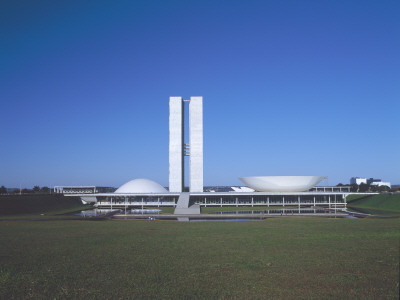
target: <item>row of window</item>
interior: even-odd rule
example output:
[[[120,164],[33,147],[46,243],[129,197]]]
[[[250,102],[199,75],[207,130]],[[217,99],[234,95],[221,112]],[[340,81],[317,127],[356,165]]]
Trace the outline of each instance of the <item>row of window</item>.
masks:
[[[297,204],[300,198],[300,203],[306,204],[320,203],[345,203],[343,195],[333,195],[329,196],[325,195],[308,196],[310,195],[298,196],[241,196],[239,197],[235,196],[226,195],[222,196],[210,196],[206,197],[200,196],[190,196],[190,203],[203,204],[252,204],[250,203],[259,204],[279,204],[284,202],[286,204]],[[131,196],[127,197],[112,197],[112,203],[139,202],[170,202],[177,203],[178,197],[166,196],[159,197],[147,196]],[[111,202],[111,197],[98,197],[98,202]]]

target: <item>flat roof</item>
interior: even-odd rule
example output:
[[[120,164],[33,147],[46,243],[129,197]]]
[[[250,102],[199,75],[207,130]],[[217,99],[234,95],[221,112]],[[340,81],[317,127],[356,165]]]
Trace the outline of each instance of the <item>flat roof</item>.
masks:
[[[188,193],[192,196],[284,196],[286,195],[291,196],[314,195],[333,195],[354,194],[361,195],[365,194],[370,195],[377,194],[379,193],[365,193],[343,192],[332,192],[314,191],[312,192],[266,192],[200,192]],[[137,193],[97,193],[93,194],[63,194],[66,196],[81,196],[85,197],[96,196],[112,196],[116,197],[121,196],[121,197],[130,196],[178,196],[182,193]]]

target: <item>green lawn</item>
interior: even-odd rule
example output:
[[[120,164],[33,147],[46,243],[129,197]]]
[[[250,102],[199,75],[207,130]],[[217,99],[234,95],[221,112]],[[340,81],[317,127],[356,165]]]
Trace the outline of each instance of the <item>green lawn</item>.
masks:
[[[364,198],[351,200],[348,204],[349,209],[350,208],[362,209],[367,212],[371,212],[375,214],[387,215],[400,216],[400,194],[380,194],[378,195],[374,195]]]
[[[264,221],[246,222],[186,222],[164,221],[62,221],[32,222],[0,221],[0,299],[160,299],[345,299],[397,299],[399,294],[399,257],[400,219],[373,219],[272,218]]]
[[[162,213],[169,214],[173,214],[175,210],[175,207],[167,206],[163,207],[147,207],[147,209],[160,209]]]
[[[79,197],[67,197],[60,194],[29,194],[25,195],[0,195],[0,216],[23,215],[35,215],[39,216],[42,214],[52,214],[52,215],[69,212],[69,211],[87,208],[89,206],[83,206]]]
[[[364,194],[351,194],[346,197],[346,201],[349,202],[354,200],[364,198],[369,197],[372,195]]]

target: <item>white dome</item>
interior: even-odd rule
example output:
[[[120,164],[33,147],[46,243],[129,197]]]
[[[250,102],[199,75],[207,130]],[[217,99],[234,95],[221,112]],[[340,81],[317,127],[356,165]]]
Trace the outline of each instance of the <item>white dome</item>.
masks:
[[[301,192],[309,190],[317,184],[326,177],[320,176],[259,176],[257,177],[243,177],[239,178],[245,185],[257,191],[262,192]]]
[[[147,179],[139,178],[141,179],[135,179],[128,182],[124,184],[115,191],[115,193],[135,193],[139,194],[156,193],[163,193],[161,194],[168,193],[166,189],[159,184],[151,180]]]

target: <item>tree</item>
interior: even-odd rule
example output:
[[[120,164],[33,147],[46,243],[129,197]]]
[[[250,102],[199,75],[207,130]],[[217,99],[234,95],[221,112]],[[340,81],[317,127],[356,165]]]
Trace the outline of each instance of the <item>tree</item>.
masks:
[[[34,186],[33,188],[33,192],[36,193],[40,191],[40,187],[38,186]]]
[[[372,192],[378,192],[380,188],[378,185],[371,185],[370,188]]]
[[[378,191],[381,192],[385,192],[389,191],[390,188],[389,187],[385,185],[382,185],[378,187]]]
[[[45,186],[41,188],[40,191],[40,192],[45,193],[49,193],[49,190],[51,190],[47,187]]]
[[[1,186],[0,189],[0,194],[6,194],[7,193],[7,189],[3,186]]]
[[[351,192],[357,192],[359,187],[358,185],[354,183],[354,184],[351,185]]]
[[[359,186],[359,192],[367,192],[369,189],[369,184],[361,183]]]
[[[342,183],[338,183],[337,186],[343,186],[343,184]]]

